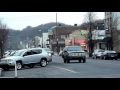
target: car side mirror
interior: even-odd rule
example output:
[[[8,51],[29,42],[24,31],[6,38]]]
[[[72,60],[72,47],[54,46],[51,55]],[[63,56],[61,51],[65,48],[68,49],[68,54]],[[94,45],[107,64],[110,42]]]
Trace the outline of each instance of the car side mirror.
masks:
[[[67,52],[67,50],[64,50],[64,52]]]
[[[23,55],[23,57],[25,56],[27,55]]]

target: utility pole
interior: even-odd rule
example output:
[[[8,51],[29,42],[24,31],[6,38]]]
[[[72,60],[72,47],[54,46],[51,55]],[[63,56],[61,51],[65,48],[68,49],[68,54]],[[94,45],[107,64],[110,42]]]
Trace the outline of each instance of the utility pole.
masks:
[[[57,40],[57,54],[58,52],[58,38]]]
[[[58,42],[57,31],[57,11],[56,13],[56,33],[57,45],[57,54],[58,52]]]
[[[56,14],[56,27],[57,25],[57,12]]]
[[[43,30],[42,32],[42,49],[43,47]]]

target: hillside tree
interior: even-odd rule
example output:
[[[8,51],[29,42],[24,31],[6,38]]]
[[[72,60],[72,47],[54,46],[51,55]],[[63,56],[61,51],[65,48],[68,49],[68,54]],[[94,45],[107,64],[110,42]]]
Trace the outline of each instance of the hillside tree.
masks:
[[[112,13],[111,24],[111,36],[112,46],[115,51],[120,52],[120,47],[119,49],[120,41],[120,36],[119,38],[120,30],[119,32],[118,27],[119,23],[120,25],[119,18],[115,13]]]
[[[0,19],[0,58],[2,58],[4,54],[5,46],[8,36],[9,32],[9,30],[6,25],[5,23],[4,25]]]

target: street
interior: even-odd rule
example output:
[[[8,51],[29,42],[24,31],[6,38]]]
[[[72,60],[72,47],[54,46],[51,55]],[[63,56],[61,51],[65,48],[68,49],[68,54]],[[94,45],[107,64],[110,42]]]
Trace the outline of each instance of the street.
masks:
[[[86,63],[81,63],[83,62],[79,63],[76,59],[76,61],[70,61],[70,63],[63,63],[63,59],[59,56],[55,55],[54,57],[53,55],[53,61],[49,63],[46,67],[35,66],[34,68],[27,68],[27,67],[21,70],[18,70],[18,77],[23,78],[120,78],[120,60],[104,60],[96,59],[98,60],[92,59],[88,59],[87,58]],[[3,77],[9,77],[13,78],[15,76],[15,72],[14,69],[10,69],[10,71],[3,71]]]

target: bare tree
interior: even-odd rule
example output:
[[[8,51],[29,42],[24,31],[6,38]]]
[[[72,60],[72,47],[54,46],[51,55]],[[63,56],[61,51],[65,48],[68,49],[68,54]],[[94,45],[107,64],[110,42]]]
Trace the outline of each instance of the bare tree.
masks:
[[[113,46],[115,51],[120,52],[120,48],[119,47],[120,43],[119,36],[120,32],[117,27],[118,27],[118,26],[120,22],[119,21],[119,17],[114,13],[112,13],[111,24],[111,36],[112,44]]]
[[[94,12],[89,12],[85,15],[84,20],[84,21],[86,24],[87,29],[89,30],[88,37],[89,51],[89,57],[91,57],[92,56],[93,48],[92,33],[92,29],[93,29],[95,23],[94,22],[96,19],[96,13]]]
[[[4,53],[6,41],[8,37],[9,30],[6,25],[1,22],[1,19],[0,21],[0,58],[2,58]]]

